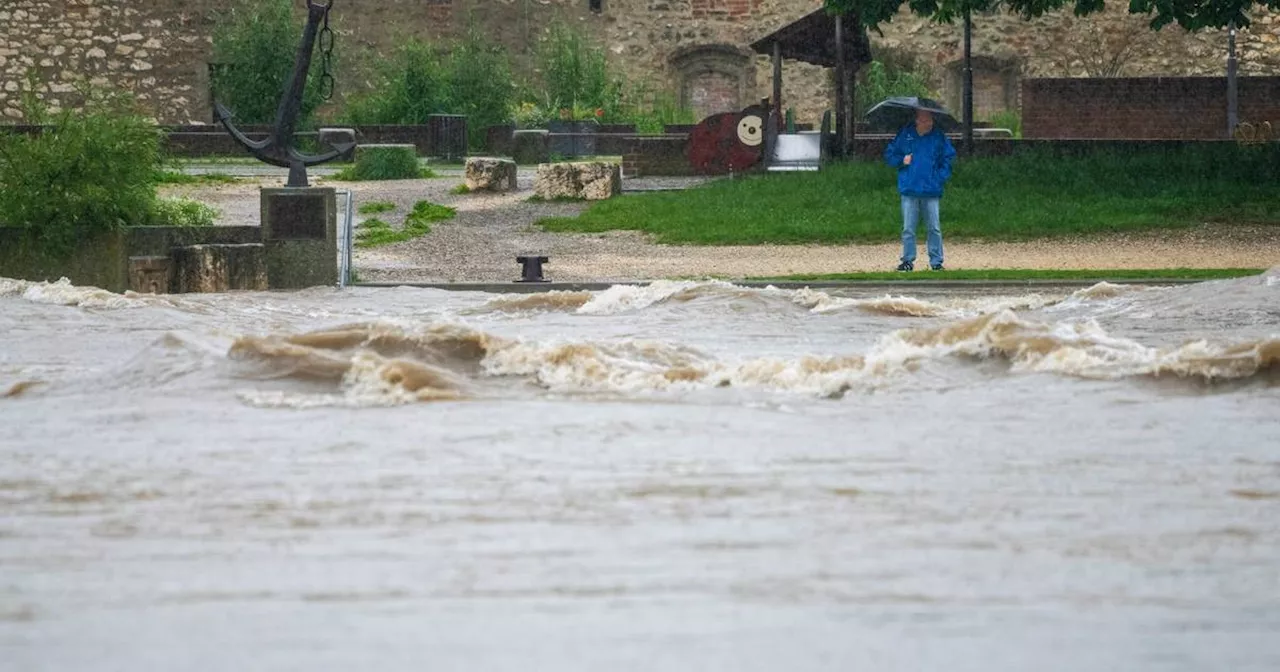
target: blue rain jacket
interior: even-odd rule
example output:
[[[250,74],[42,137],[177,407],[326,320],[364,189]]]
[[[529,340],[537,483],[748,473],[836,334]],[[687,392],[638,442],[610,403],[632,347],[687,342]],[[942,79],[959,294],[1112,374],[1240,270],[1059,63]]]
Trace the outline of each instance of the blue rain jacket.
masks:
[[[889,166],[898,169],[898,189],[901,195],[928,198],[941,198],[945,184],[949,179],[952,171],[951,163],[957,154],[946,135],[937,127],[924,136],[919,135],[913,122],[903,128],[885,150],[884,159]],[[911,166],[903,165],[904,157],[909,154],[913,156]]]

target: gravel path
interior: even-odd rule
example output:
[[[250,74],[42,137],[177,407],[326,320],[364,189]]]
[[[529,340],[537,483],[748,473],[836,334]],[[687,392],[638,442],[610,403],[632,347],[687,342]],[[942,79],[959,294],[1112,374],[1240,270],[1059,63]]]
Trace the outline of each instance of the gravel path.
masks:
[[[481,282],[513,280],[519,276],[518,255],[536,253],[551,257],[544,273],[555,281],[616,281],[711,276],[734,278],[777,275],[892,270],[901,251],[897,244],[855,245],[672,246],[654,244],[640,233],[567,234],[543,232],[532,225],[538,218],[576,214],[586,206],[574,203],[531,203],[532,171],[523,171],[516,193],[456,195],[448,192],[462,182],[456,174],[429,180],[351,183],[327,181],[324,176],[313,176],[313,184],[352,191],[357,205],[374,201],[394,202],[397,210],[375,216],[398,227],[417,200],[428,200],[458,209],[455,220],[433,224],[433,231],[424,237],[384,247],[355,250],[355,266],[361,281],[400,282]],[[1080,269],[1270,267],[1280,263],[1280,226],[1206,225],[1189,229],[1091,237],[1087,239],[1006,243],[948,243],[946,256],[948,268]],[[282,179],[257,177],[232,184],[165,187],[163,194],[195,197],[223,210],[220,224],[258,224],[258,187],[282,185]],[[626,179],[625,191],[681,188],[700,181],[687,178]],[[927,258],[922,244],[917,268],[925,267]]]

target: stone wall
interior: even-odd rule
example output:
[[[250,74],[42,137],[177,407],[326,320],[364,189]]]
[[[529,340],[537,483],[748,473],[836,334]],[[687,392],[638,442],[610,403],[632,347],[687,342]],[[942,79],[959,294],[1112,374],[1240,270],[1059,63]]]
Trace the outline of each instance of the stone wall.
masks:
[[[594,12],[592,0],[363,0],[336,4],[334,20],[342,61],[348,66],[376,62],[409,35],[447,42],[473,23],[508,49],[523,80],[536,75],[535,50],[553,20],[561,19],[580,26],[605,46],[612,63],[632,81],[678,94],[702,115],[744,107],[771,94],[769,59],[746,51],[748,43],[821,6],[821,0],[602,0]],[[129,88],[162,124],[211,122],[208,86],[209,36],[217,18],[217,6],[178,0],[5,0],[0,3],[0,120],[17,121],[25,71],[33,69],[40,83],[39,93],[57,105],[75,105],[74,83],[82,78]],[[1224,69],[1226,38],[1219,30],[1190,35],[1173,26],[1156,33],[1118,6],[1097,17],[1081,19],[1064,12],[1029,21],[998,12],[974,17],[976,105],[980,119],[1000,110],[1018,107],[1021,78],[1098,75],[1218,75]],[[874,46],[911,52],[932,63],[937,87],[951,106],[959,107],[961,25],[941,25],[903,13],[882,27],[883,37],[873,36]],[[817,123],[833,96],[827,70],[790,61],[784,65],[784,104],[796,108],[796,121]],[[1280,72],[1280,18],[1266,13],[1239,36],[1242,75]],[[369,85],[367,79],[350,66],[339,73],[339,98],[327,112],[340,108],[342,96]]]
[[[1226,80],[1221,77],[1066,79],[1028,79],[1023,82],[1023,133],[1025,138],[1204,139],[1223,139],[1227,137]],[[1238,84],[1239,119],[1243,122],[1270,122],[1280,128],[1280,77],[1241,77]]]
[[[75,106],[80,99],[76,89],[77,82],[88,81],[101,86],[108,84],[134,92],[142,105],[161,121],[178,123],[209,118],[207,56],[212,21],[205,15],[205,4],[178,0],[5,0],[0,5],[0,116],[11,122],[22,118],[20,103],[28,72],[38,80],[37,92],[57,112],[64,105]]]
[[[1021,78],[1191,76],[1224,76],[1228,45],[1225,31],[1203,31],[1192,35],[1174,25],[1152,32],[1145,17],[1128,14],[1126,3],[1118,3],[1100,14],[1082,19],[1063,11],[1028,21],[1001,11],[972,17],[975,117],[980,120],[1001,109],[1018,109]],[[958,112],[960,108],[963,46],[963,23],[939,24],[903,13],[883,27],[884,37],[873,39],[875,47],[898,49],[927,58],[932,67],[934,83],[945,102]],[[1280,16],[1256,12],[1253,25],[1237,33],[1237,53],[1241,75],[1271,75],[1280,72]]]

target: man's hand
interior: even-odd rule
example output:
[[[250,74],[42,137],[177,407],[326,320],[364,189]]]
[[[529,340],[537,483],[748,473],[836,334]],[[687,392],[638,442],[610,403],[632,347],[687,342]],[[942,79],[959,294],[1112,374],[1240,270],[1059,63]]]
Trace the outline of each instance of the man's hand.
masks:
[[[903,165],[906,166],[910,166],[912,161],[912,156],[913,155],[909,154],[904,157],[903,161]]]

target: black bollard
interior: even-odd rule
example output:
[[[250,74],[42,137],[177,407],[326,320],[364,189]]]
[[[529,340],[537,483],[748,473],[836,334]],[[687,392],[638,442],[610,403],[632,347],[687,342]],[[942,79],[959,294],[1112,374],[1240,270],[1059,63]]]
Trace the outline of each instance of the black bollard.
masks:
[[[545,256],[531,256],[527,255],[517,257],[517,262],[522,264],[522,278],[515,282],[530,283],[534,283],[549,282],[543,277],[542,264],[549,262],[549,258]]]

